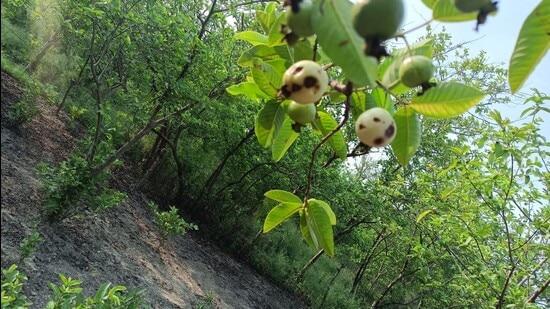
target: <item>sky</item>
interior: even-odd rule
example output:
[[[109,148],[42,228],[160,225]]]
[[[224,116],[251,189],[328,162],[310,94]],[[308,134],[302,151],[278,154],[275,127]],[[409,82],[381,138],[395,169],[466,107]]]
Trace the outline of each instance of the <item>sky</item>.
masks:
[[[445,28],[447,32],[451,34],[453,42],[475,41],[467,46],[473,55],[482,50],[486,51],[489,62],[496,64],[502,63],[503,67],[507,68],[514,49],[517,38],[524,20],[542,0],[500,0],[498,4],[499,12],[494,16],[489,16],[486,23],[481,25],[478,32],[474,31],[475,21],[455,23],[432,22],[431,25],[434,30]],[[540,92],[550,95],[550,54],[548,51],[519,91],[532,95],[530,88],[537,88]],[[406,15],[403,27],[406,30],[421,24],[431,18],[431,11],[419,0],[405,0],[406,6]],[[521,112],[526,106],[499,108],[502,114],[514,121]],[[550,141],[550,114],[540,114],[544,121],[541,133]],[[408,41],[414,41],[416,36],[424,35],[424,30],[420,29],[407,35]],[[522,102],[524,99],[517,99],[516,103]]]

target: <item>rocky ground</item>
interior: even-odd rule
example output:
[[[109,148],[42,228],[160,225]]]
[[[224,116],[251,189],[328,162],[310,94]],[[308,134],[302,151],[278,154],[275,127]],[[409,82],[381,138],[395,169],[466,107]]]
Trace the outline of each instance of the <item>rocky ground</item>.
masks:
[[[298,298],[273,284],[246,265],[239,262],[200,236],[200,231],[172,238],[161,244],[159,231],[152,221],[152,214],[147,206],[148,200],[143,194],[134,190],[135,186],[131,176],[119,171],[112,184],[129,196],[121,205],[98,216],[89,215],[56,223],[44,221],[40,214],[41,204],[44,198],[40,191],[41,183],[36,177],[35,170],[41,161],[52,164],[66,158],[76,141],[76,133],[67,130],[68,117],[64,115],[56,116],[54,107],[38,99],[40,113],[31,122],[18,128],[7,126],[6,117],[7,107],[20,99],[22,92],[20,84],[8,74],[2,71],[1,88],[2,125],[1,130],[1,264],[3,270],[18,262],[21,255],[20,244],[29,235],[36,223],[42,239],[36,250],[19,268],[28,278],[23,292],[33,304],[31,308],[43,308],[51,295],[47,282],[60,283],[58,273],[80,280],[86,296],[92,296],[102,283],[109,282],[115,285],[123,285],[131,289],[146,289],[146,299],[151,308],[305,308]]]

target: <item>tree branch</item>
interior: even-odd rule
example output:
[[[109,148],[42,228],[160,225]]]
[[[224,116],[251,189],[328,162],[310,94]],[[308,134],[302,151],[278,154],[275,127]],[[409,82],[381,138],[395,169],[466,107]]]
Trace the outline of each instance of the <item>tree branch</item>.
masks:
[[[371,308],[376,308],[378,305],[387,294],[393,287],[396,284],[405,276],[405,271],[407,268],[409,264],[410,260],[409,258],[405,258],[405,260],[401,269],[397,277],[392,280],[386,287],[380,296],[371,304]],[[410,254],[413,245],[409,245],[406,256]]]
[[[539,296],[541,295],[550,284],[550,278],[540,287],[527,299],[526,303],[534,303],[538,297]]]
[[[346,92],[345,90],[346,98],[345,109],[344,113],[344,117],[337,127],[335,128],[325,136],[323,138],[317,145],[313,151],[311,157],[310,163],[307,175],[307,186],[304,195],[304,201],[308,200],[312,182],[314,162],[318,151],[323,144],[327,142],[330,137],[331,137],[342,128],[349,118],[350,111],[351,105],[351,91],[354,85],[349,81],[346,86]]]

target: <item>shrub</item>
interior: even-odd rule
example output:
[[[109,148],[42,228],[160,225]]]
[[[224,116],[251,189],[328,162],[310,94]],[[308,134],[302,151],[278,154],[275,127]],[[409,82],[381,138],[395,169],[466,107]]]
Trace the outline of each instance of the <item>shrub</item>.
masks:
[[[39,232],[36,224],[35,224],[32,229],[31,234],[24,238],[20,245],[21,252],[21,256],[19,262],[20,263],[24,262],[30,255],[36,251],[37,247],[40,243],[42,240],[42,238]]]
[[[2,308],[10,309],[13,308],[28,308],[32,303],[28,302],[25,295],[21,293],[23,286],[23,282],[27,280],[26,276],[17,270],[17,266],[13,264],[6,270],[2,268],[1,291],[1,304]]]
[[[23,95],[19,101],[14,103],[9,106],[8,117],[8,121],[11,126],[19,126],[23,124],[28,123],[39,113],[39,110],[36,103],[38,96],[43,92],[40,84],[32,80],[28,80],[25,84],[25,88],[23,90]]]
[[[58,286],[52,283],[48,284],[53,293],[45,309],[72,308],[86,309],[105,308],[121,308],[130,309],[143,308],[147,306],[143,298],[145,291],[144,289],[135,291],[126,292],[127,288],[123,286],[114,286],[110,283],[105,283],[100,286],[94,297],[85,297],[82,292],[81,281],[59,274],[62,283]]]
[[[126,287],[120,285],[114,286],[110,283],[105,283],[101,285],[93,297],[85,297],[82,292],[81,281],[59,274],[61,281],[61,285],[56,285],[52,283],[48,284],[53,293],[45,308],[50,309],[70,308],[87,309],[113,308],[128,309],[137,309],[151,307],[144,300],[145,289],[128,291]],[[28,302],[25,295],[21,293],[24,284],[23,282],[27,280],[26,276],[17,270],[17,265],[13,264],[8,270],[2,269],[2,277],[1,300],[2,308],[11,309],[29,308],[32,303]]]
[[[5,18],[2,18],[1,37],[1,42],[2,56],[18,64],[22,65],[26,65],[29,59],[30,49],[30,38],[27,30],[20,26],[14,24],[9,21]]]
[[[170,211],[159,211],[158,206],[154,202],[150,202],[149,207],[153,212],[155,216],[155,221],[160,228],[163,236],[165,238],[171,235],[185,235],[188,230],[198,230],[198,226],[195,224],[186,222],[178,213],[178,209],[174,206],[170,206]]]
[[[47,199],[44,205],[45,214],[51,219],[62,220],[73,216],[83,212],[88,209],[94,212],[97,212],[108,209],[118,204],[126,198],[126,194],[112,189],[108,188],[108,175],[105,171],[95,175],[89,163],[84,157],[74,154],[54,168],[42,162],[40,168],[37,172],[44,186],[43,189],[47,195]]]

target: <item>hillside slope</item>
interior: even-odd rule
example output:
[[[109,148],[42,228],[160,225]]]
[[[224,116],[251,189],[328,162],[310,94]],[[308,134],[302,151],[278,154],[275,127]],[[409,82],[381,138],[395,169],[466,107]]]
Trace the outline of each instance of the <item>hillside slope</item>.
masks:
[[[152,308],[196,308],[210,302],[209,308],[305,308],[299,299],[274,285],[247,266],[240,263],[213,245],[191,234],[170,239],[159,247],[160,234],[154,223],[144,195],[133,190],[132,178],[119,171],[113,185],[128,194],[128,199],[114,209],[95,217],[90,215],[57,223],[41,222],[40,209],[43,198],[40,192],[41,185],[34,172],[40,162],[55,163],[67,157],[76,140],[72,133],[66,130],[67,117],[54,115],[55,108],[42,102],[38,102],[41,112],[33,121],[16,130],[6,126],[6,114],[8,105],[18,101],[22,94],[18,82],[2,71],[1,180],[1,266],[5,269],[19,260],[21,241],[31,233],[33,224],[38,222],[38,229],[43,239],[36,252],[19,268],[28,278],[23,292],[33,304],[32,308],[43,308],[51,294],[46,282],[60,283],[58,273],[83,281],[84,295],[91,296],[103,282],[108,282],[136,289],[147,288],[146,297]]]

